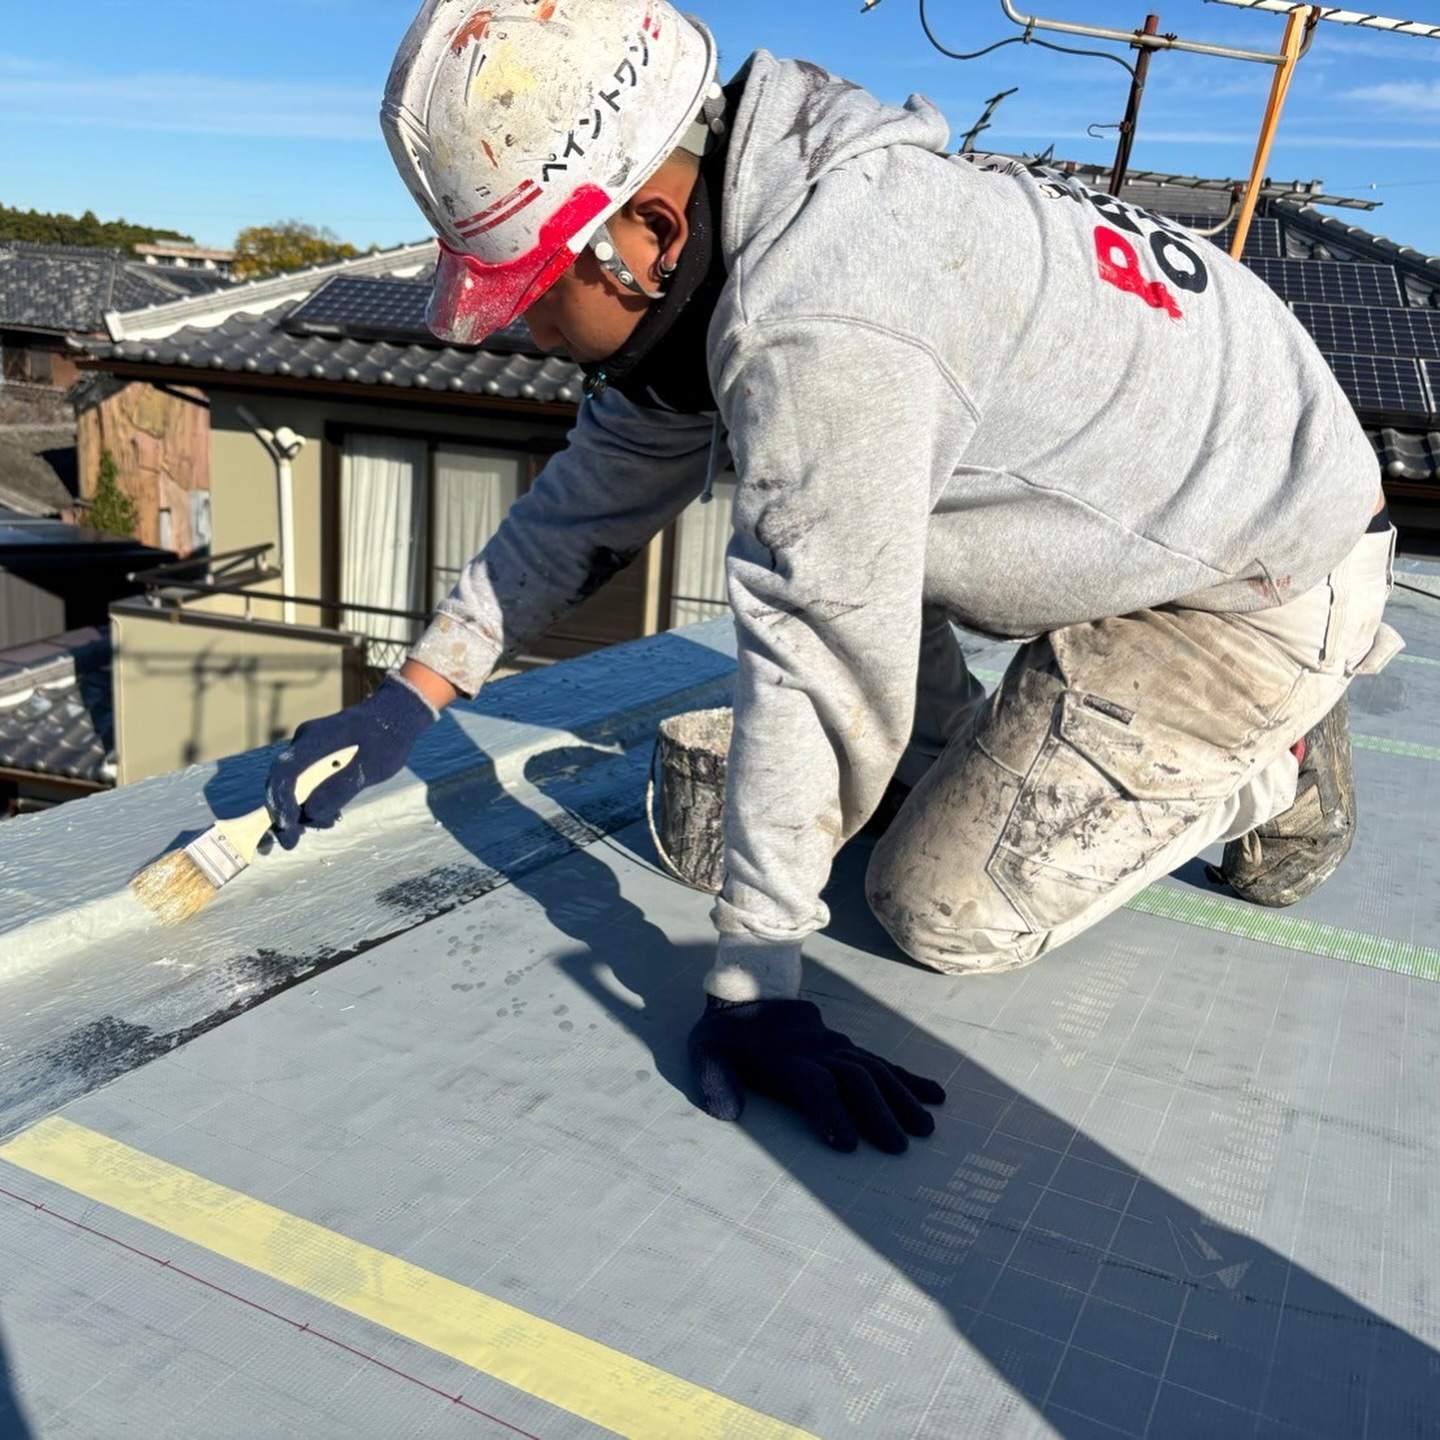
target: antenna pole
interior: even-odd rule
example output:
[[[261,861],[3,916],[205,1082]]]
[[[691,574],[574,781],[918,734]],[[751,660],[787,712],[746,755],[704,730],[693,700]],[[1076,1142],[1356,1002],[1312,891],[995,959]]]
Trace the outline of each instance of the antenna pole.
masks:
[[[1315,25],[1320,15],[1319,7],[1298,6],[1291,10],[1287,20],[1280,61],[1274,76],[1250,177],[1245,193],[1230,250],[1231,256],[1239,260],[1255,209],[1279,118],[1301,50],[1304,33]]]
[[[1152,51],[1152,48],[1136,41],[1135,46],[1139,51],[1132,78],[1126,113],[1121,125],[1116,157],[1109,187],[1109,194],[1119,196],[1122,187],[1131,152]],[[1140,36],[1155,36],[1158,26],[1158,15],[1148,14]]]

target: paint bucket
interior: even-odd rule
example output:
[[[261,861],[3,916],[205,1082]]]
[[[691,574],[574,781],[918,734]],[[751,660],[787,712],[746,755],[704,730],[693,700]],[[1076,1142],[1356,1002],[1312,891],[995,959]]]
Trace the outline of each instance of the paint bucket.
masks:
[[[651,836],[662,864],[674,877],[699,890],[718,894],[723,880],[724,839],[723,822],[727,757],[732,733],[733,713],[728,707],[680,713],[660,722],[651,762],[646,804]]]

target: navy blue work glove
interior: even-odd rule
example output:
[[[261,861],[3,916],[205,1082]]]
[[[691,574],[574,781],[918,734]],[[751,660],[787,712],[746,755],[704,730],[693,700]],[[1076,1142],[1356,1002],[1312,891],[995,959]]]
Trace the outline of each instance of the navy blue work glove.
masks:
[[[796,999],[764,999],[748,1002],[726,1002],[710,997],[704,1014],[690,1032],[689,1048],[705,1111],[718,1119],[736,1121],[743,1110],[746,1087],[800,1109],[826,1144],[839,1151],[854,1151],[861,1136],[884,1152],[899,1154],[908,1148],[907,1134],[923,1138],[934,1130],[934,1119],[924,1106],[943,1103],[945,1090],[936,1082],[913,1074],[853,1044],[847,1036],[827,1028],[815,1003]]]
[[[366,786],[377,784],[399,772],[418,738],[437,718],[437,712],[416,692],[391,674],[371,697],[334,714],[302,723],[273,764],[267,780],[266,803],[277,842],[288,851],[297,845],[304,825],[325,829],[334,824],[342,809]],[[317,788],[301,808],[295,796],[295,780],[304,769],[331,752],[355,745],[359,752],[348,765]]]

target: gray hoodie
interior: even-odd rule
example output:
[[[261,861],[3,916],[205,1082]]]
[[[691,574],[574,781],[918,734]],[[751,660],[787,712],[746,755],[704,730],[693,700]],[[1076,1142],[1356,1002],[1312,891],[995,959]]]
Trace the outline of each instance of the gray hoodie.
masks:
[[[726,885],[715,909],[721,952],[706,988],[728,999],[798,992],[800,941],[829,918],[819,898],[836,850],[871,814],[911,735],[922,607],[995,635],[1020,636],[1169,602],[1234,611],[1274,606],[1320,581],[1363,532],[1379,489],[1375,457],[1327,365],[1284,304],[1250,272],[1176,224],[1003,157],[945,155],[946,122],[919,96],[897,109],[807,63],[778,61],[762,51],[752,57],[733,123],[719,234],[729,274],[709,331],[709,373],[739,480],[726,576],[740,644],[727,811]],[[643,410],[611,391],[584,406],[569,440],[465,573],[412,653],[466,693],[646,543],[700,493],[711,456],[713,418]]]

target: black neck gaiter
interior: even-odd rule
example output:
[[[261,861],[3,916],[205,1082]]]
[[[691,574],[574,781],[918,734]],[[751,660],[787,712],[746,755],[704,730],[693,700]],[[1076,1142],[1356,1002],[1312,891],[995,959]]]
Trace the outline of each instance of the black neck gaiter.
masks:
[[[690,413],[713,412],[717,407],[709,384],[706,337],[714,307],[726,278],[718,232],[727,143],[721,141],[704,157],[686,210],[689,234],[663,298],[649,308],[624,346],[605,360],[584,363],[587,396],[611,386],[640,406]]]

